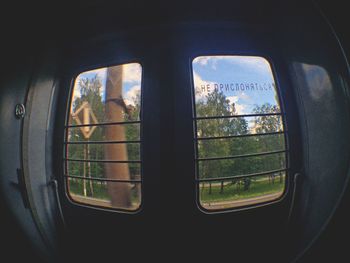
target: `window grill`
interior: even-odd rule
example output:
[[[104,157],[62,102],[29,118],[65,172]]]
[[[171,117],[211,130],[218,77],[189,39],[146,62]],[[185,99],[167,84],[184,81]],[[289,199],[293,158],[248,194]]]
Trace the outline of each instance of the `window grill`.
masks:
[[[276,201],[284,195],[286,188],[286,181],[288,170],[288,157],[287,134],[285,122],[285,114],[281,105],[278,91],[275,86],[271,69],[268,63],[265,59],[257,57],[235,56],[204,56],[193,59],[194,90],[193,101],[194,109],[193,113],[195,152],[195,180],[197,187],[198,204],[205,210],[218,211],[252,206]],[[270,90],[270,97],[274,95],[275,107],[270,107],[270,111],[260,112],[254,112],[250,111],[241,113],[231,112],[224,107],[225,114],[220,113],[218,109],[222,103],[229,104],[226,98],[234,93],[227,88],[225,92],[225,84],[217,83],[215,79],[232,73],[230,66],[220,67],[219,61],[232,63],[239,59],[241,63],[245,58],[252,59],[258,63],[264,62],[266,66],[266,74],[270,75],[273,89]],[[244,132],[235,131],[229,131],[228,125],[234,125],[226,122],[242,121],[248,124]],[[274,123],[273,129],[255,129],[262,120],[268,123]],[[236,151],[236,154],[223,154],[220,148],[231,147],[228,151]],[[238,93],[234,89],[236,102],[238,101],[237,97],[242,94],[246,96],[248,91]],[[250,70],[250,76],[254,77],[254,70]],[[268,98],[262,96],[262,104]],[[254,102],[260,103],[257,95]],[[216,63],[210,64],[211,58]],[[199,115],[198,107],[202,107]],[[244,148],[248,148],[243,152],[239,152]],[[206,92],[204,97],[200,92]],[[277,188],[276,178],[279,178]],[[263,190],[256,192],[259,187]],[[249,147],[243,147],[249,143]],[[232,149],[233,145],[238,149]],[[207,80],[210,76],[213,79]],[[209,108],[209,98],[211,103]]]
[[[248,178],[255,178],[263,176],[282,176],[286,177],[288,169],[286,165],[287,164],[288,152],[287,142],[285,138],[284,148],[280,150],[242,154],[230,156],[219,156],[215,157],[199,158],[198,155],[199,150],[198,147],[198,141],[213,140],[232,139],[246,137],[257,137],[281,135],[287,136],[285,131],[279,131],[266,133],[248,134],[244,134],[225,136],[197,137],[197,121],[200,120],[214,119],[231,118],[253,117],[272,116],[283,116],[283,113],[275,113],[271,114],[253,114],[230,116],[221,116],[199,117],[194,117],[195,134],[194,140],[196,144],[196,155],[195,159],[196,163],[196,179],[197,189],[199,189],[201,183],[217,182],[222,184],[231,180],[239,180],[240,183],[244,184],[244,180]],[[282,152],[285,156],[285,160],[284,162],[285,166],[278,169],[264,171],[251,173],[234,175],[230,176],[210,178],[201,178],[199,171],[200,162],[207,162],[221,160],[232,160],[234,159],[239,160],[247,158],[256,157],[260,157],[272,155],[281,154]],[[244,206],[238,201],[236,205],[233,201],[230,205],[224,206],[214,205],[210,205],[215,208],[208,207],[207,205],[206,209],[211,210],[221,210],[238,207]],[[262,203],[272,201],[262,198]],[[255,203],[254,204],[259,203],[259,201]]]
[[[77,77],[71,98],[68,115],[65,127],[64,176],[67,194],[72,202],[87,206],[111,209],[123,211],[135,211],[140,207],[141,203],[142,166],[141,149],[142,142],[141,135],[142,122],[139,118],[141,109],[141,73],[140,64],[133,63],[85,72]],[[109,87],[109,93],[117,92],[111,89],[119,89],[119,99],[107,99],[107,91]],[[79,90],[79,80],[84,79],[85,86]],[[130,113],[128,107],[138,108],[136,113]],[[102,75],[102,82],[96,81],[97,74]],[[137,97],[127,97],[129,93],[138,94]],[[120,121],[113,121],[118,113]],[[133,83],[127,83],[128,79],[132,79]],[[131,99],[134,99],[134,105],[130,104]],[[85,97],[81,94],[82,90],[86,93]],[[116,158],[105,158],[110,155]],[[132,71],[134,76],[128,76]],[[113,82],[108,78],[115,78]],[[103,77],[101,70],[105,72]],[[115,74],[111,77],[107,74]],[[117,172],[124,171],[125,173]]]

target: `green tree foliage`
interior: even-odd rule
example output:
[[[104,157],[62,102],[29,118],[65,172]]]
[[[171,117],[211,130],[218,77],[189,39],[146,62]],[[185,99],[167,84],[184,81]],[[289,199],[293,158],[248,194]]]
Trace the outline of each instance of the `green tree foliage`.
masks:
[[[103,84],[101,78],[96,74],[95,76],[88,78],[81,78],[78,83],[78,87],[75,91],[75,97],[72,102],[72,112],[76,112],[84,102],[88,102],[99,123],[106,121],[105,114],[105,107],[103,95]],[[69,129],[69,141],[102,141],[106,140],[103,126],[96,128],[89,139],[84,138],[83,134],[80,128],[73,128]],[[102,160],[104,159],[104,144],[89,144],[88,148],[89,156],[85,159]],[[125,119],[132,120],[139,120],[140,104],[140,96],[138,93],[134,99],[134,106],[127,106],[130,107],[129,113],[125,113]],[[78,159],[84,159],[84,148],[87,144],[70,144],[68,150],[69,158]],[[140,136],[140,124],[130,124],[125,125],[126,137],[127,140],[139,140]],[[129,160],[140,160],[140,143],[132,143],[127,145],[128,155]],[[82,162],[69,162],[69,174],[74,175],[83,176],[84,170]],[[104,163],[90,163],[91,167],[91,177],[104,177]],[[140,174],[140,164],[130,164],[130,169],[131,179],[133,179]],[[75,120],[70,115],[70,124],[77,124]]]
[[[255,125],[257,133],[283,132],[282,117],[279,115],[271,115],[269,116],[260,116],[255,118]],[[264,151],[277,151],[285,149],[285,143],[284,134],[278,134],[271,136],[262,136],[258,138],[259,147]],[[264,170],[274,170],[278,169],[285,168],[285,153],[280,153],[269,156],[269,162],[264,162],[263,157],[260,157],[260,166],[262,166]],[[280,109],[277,105],[273,105],[266,103],[260,106],[255,106],[253,112],[257,114],[280,113]]]
[[[197,121],[197,129],[198,137],[214,137],[246,134],[248,131],[248,123],[244,118],[238,117],[236,118],[225,118],[205,119]],[[218,117],[236,115],[235,105],[229,101],[223,93],[224,92],[215,91],[208,94],[205,100],[197,101],[196,110],[197,116],[203,116],[207,117],[214,116]],[[224,139],[204,140],[199,142],[198,147],[198,155],[203,158],[218,157],[225,157],[240,154],[245,150],[239,138],[235,139]],[[223,160],[217,160],[199,161],[199,174],[200,178],[216,178],[230,176],[241,173],[245,163],[245,159],[241,162],[234,159],[227,159]]]
[[[133,99],[134,105],[132,106],[129,105],[130,109],[129,112],[129,116],[128,116],[130,120],[140,120],[141,102],[140,94],[138,92],[135,97]],[[140,125],[138,124],[129,124],[131,125],[126,125],[126,140],[131,141],[136,141],[140,140]],[[141,159],[140,148],[140,144],[138,143],[130,143],[127,148],[129,160],[139,160]],[[141,170],[140,164],[134,163],[130,163],[129,166],[131,179],[140,179]]]
[[[196,106],[197,116],[225,116],[230,115],[230,107],[229,102],[225,97],[223,93],[215,92],[208,94],[206,102],[200,101]],[[197,132],[199,137],[213,137],[229,135],[231,128],[231,120],[227,118],[219,118],[221,119],[201,120],[197,121]],[[214,140],[216,141],[204,141],[198,145],[198,151],[200,157],[228,156],[230,151],[230,146],[225,142]],[[229,161],[204,161],[200,163],[200,178],[214,178],[226,173],[229,169]]]
[[[222,92],[215,91],[206,95],[206,99],[197,101],[196,106],[196,111],[197,117],[219,117],[213,119],[201,119],[197,120],[197,137],[214,137],[236,135],[242,135],[251,133],[266,133],[282,131],[282,122],[279,116],[260,116],[255,118],[253,127],[249,127],[247,119],[243,117],[227,118],[220,118],[220,117],[236,115],[235,104],[230,102]],[[239,137],[224,139],[200,140],[198,144],[198,154],[199,158],[221,157],[242,155],[272,151],[284,150],[284,134],[275,134],[273,135],[259,136]],[[215,160],[199,161],[199,177],[203,179],[210,178],[216,178],[248,174],[283,168],[284,168],[284,153],[263,156]],[[278,113],[279,109],[277,105],[264,104],[253,108],[253,113],[257,114],[274,113]],[[241,181],[244,190],[249,190],[252,178],[246,178]],[[221,187],[223,191],[223,181],[217,181],[221,183]],[[237,180],[232,180],[232,183],[237,183]]]
[[[78,89],[74,90],[74,95],[75,97],[72,102],[72,108],[71,112],[75,113],[84,102],[88,102],[89,103],[94,114],[99,122],[104,121],[104,107],[101,94],[102,90],[102,80],[96,75],[91,78],[81,78],[78,83]],[[68,150],[69,157],[75,159],[91,159],[102,159],[104,154],[103,151],[103,146],[94,144],[89,145],[85,144],[70,144]],[[69,141],[73,142],[76,141],[99,141],[104,139],[103,128],[96,128],[90,138],[86,139],[83,134],[80,128],[71,128],[69,131]],[[84,169],[83,167],[84,163],[80,162],[69,162],[69,174],[72,175],[84,176]],[[101,177],[103,173],[103,164],[99,163],[91,163],[91,175],[94,177]],[[71,123],[75,125],[79,124],[70,116]],[[82,121],[82,114],[79,116]],[[90,154],[85,153],[84,157],[84,150]]]
[[[241,137],[198,141],[198,158],[225,157],[280,150],[284,150],[284,135],[279,133],[274,135]],[[281,116],[259,116],[254,118],[253,127],[248,125],[248,117],[201,119],[196,121],[198,137],[215,137],[237,135],[243,135],[251,133],[267,133],[283,131]],[[203,179],[226,177],[278,169],[285,167],[285,155],[283,153],[256,157],[201,161],[199,163],[199,177]],[[89,102],[98,122],[105,122],[103,91],[103,85],[101,79],[96,75],[91,78],[81,78],[78,84],[77,95],[72,103],[72,113],[76,111],[85,101]],[[208,117],[215,116],[220,117],[237,115],[234,103],[230,103],[223,92],[215,91],[208,94],[205,99],[196,102],[196,117]],[[68,141],[103,141],[105,138],[103,126],[94,131],[89,139],[84,138],[80,128],[69,128]],[[133,105],[126,105],[130,108],[125,115],[125,120],[139,120],[141,107],[140,94],[136,94]],[[140,139],[140,124],[129,124],[125,125],[126,139],[130,141],[136,141]],[[104,159],[104,146],[97,144],[89,144],[89,155],[86,159]],[[279,106],[267,104],[256,105],[252,111],[256,114],[279,113]],[[84,159],[84,144],[71,144],[68,150],[69,158]],[[128,148],[128,160],[140,160],[140,143],[129,143]],[[70,175],[84,176],[83,162],[70,162],[68,168]],[[104,165],[100,163],[91,163],[91,177],[104,177]],[[131,179],[136,179],[140,174],[140,164],[129,164]],[[252,178],[241,180],[232,179],[231,184],[242,183],[244,190],[249,190]],[[216,181],[221,184],[221,190],[223,191],[223,181]],[[71,117],[70,124],[77,124]]]
[[[270,116],[260,116],[255,118],[255,122],[256,132],[259,133],[265,133],[282,131],[283,128],[282,123],[280,119],[280,116],[276,116],[272,115]],[[258,114],[279,113],[280,113],[280,108],[276,105],[272,105],[268,103],[266,103],[260,106],[256,105],[253,109],[253,113]]]

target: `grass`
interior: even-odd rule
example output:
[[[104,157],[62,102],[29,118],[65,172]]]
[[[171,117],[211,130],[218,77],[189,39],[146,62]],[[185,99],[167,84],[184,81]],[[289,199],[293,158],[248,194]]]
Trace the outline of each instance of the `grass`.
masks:
[[[205,184],[204,188],[200,184],[200,198],[201,202],[205,203],[220,202],[241,200],[275,193],[283,192],[285,186],[285,182],[284,177],[281,183],[278,177],[275,180],[274,184],[268,181],[268,177],[263,177],[263,178],[252,180],[251,184],[248,190],[244,191],[242,185],[226,183],[224,186],[223,193],[219,193],[221,188],[220,183],[212,183],[211,194],[209,194],[209,183]],[[91,195],[89,181],[86,185],[87,191],[87,196],[102,200],[110,200],[106,184],[101,184],[98,182],[93,182],[93,190],[95,194]],[[69,189],[72,194],[78,195],[83,197],[83,185],[81,181],[75,181],[71,180],[69,184]],[[132,203],[137,202],[138,198],[137,195],[137,191],[133,190],[131,191],[132,197]]]
[[[106,186],[97,182],[93,182],[93,196],[90,191],[90,186],[88,181],[86,184],[87,196],[89,197],[93,197],[98,199],[109,200],[109,199]],[[81,182],[70,180],[69,187],[69,189],[72,194],[79,195],[83,196],[83,183]]]
[[[232,201],[246,199],[260,196],[270,194],[278,193],[283,191],[285,186],[284,181],[280,182],[279,178],[276,178],[274,184],[267,179],[268,178],[264,178],[259,180],[252,180],[251,184],[248,190],[244,191],[243,189],[243,185],[238,186],[237,184],[226,184],[224,187],[223,193],[220,193],[220,183],[213,184],[211,194],[209,194],[209,183],[206,183],[204,190],[200,184],[200,196],[201,202],[213,202]]]
[[[92,197],[97,199],[109,201],[110,199],[107,188],[107,184],[98,182],[93,182],[92,185],[93,190],[93,194],[91,194],[90,187],[90,183],[88,182],[86,183],[87,197]],[[71,193],[75,195],[84,196],[83,188],[83,184],[80,179],[79,181],[70,180],[69,187],[70,194]],[[137,202],[138,202],[137,191],[133,190],[131,190],[131,199],[132,203]]]

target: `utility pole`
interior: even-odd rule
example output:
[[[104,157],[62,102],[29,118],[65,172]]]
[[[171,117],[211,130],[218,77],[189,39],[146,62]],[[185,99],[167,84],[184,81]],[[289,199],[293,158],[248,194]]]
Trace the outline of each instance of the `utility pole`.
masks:
[[[93,182],[91,179],[91,164],[90,162],[86,163],[84,161],[84,177],[86,177],[86,170],[85,166],[87,165],[87,177],[90,178],[89,183],[90,189],[90,193],[92,197],[94,195],[93,186]],[[85,104],[87,105],[83,108],[83,114],[84,124],[90,125],[91,123],[90,117],[90,113],[92,110],[89,104]],[[88,159],[90,159],[90,149],[89,144],[85,144],[84,147],[84,156],[85,160]],[[85,137],[89,142],[90,134],[91,136],[90,131],[91,127],[89,126],[83,127],[85,130],[85,134],[89,134],[89,136]],[[87,195],[86,190],[86,180],[84,180],[84,196],[86,196]]]
[[[105,112],[108,122],[123,122],[125,114],[125,104],[122,97],[123,66],[115,66],[107,68],[107,74],[105,98]],[[131,206],[130,184],[126,183],[108,182],[108,192],[111,198],[111,203],[113,207],[127,208]],[[105,173],[107,178],[109,179],[130,180],[130,175],[128,163],[105,163]],[[105,158],[108,160],[116,160],[127,161],[128,157],[126,144],[120,143],[116,144],[105,144]],[[105,128],[106,141],[126,141],[125,132],[125,127],[122,125],[107,125]]]

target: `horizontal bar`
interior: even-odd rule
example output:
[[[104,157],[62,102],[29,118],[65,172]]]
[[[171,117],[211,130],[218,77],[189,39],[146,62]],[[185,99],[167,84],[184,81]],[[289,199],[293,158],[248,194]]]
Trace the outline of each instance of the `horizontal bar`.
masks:
[[[141,141],[139,140],[131,140],[129,141],[65,141],[64,144],[121,144],[141,143]]]
[[[99,160],[83,159],[77,159],[65,158],[63,159],[67,161],[80,162],[88,162],[105,163],[141,163],[141,160]]]
[[[134,124],[138,124],[142,122],[140,121],[128,121],[124,122],[106,122],[91,124],[87,124],[71,125],[67,125],[64,127],[69,128],[73,128],[84,127],[101,126],[118,125]]]
[[[108,182],[112,182],[129,183],[140,183],[143,181],[141,180],[129,180],[115,179],[105,178],[87,177],[80,176],[66,175],[67,174],[63,175],[67,178],[71,178],[87,180],[97,181]]]
[[[263,114],[252,114],[234,115],[216,116],[210,116],[194,117],[194,120],[201,120],[214,119],[231,118],[235,118],[252,117],[256,117],[273,116],[281,116],[284,114],[280,113],[265,113]]]
[[[249,137],[260,136],[275,135],[280,134],[284,134],[287,132],[285,131],[282,131],[278,132],[274,132],[264,133],[252,134],[248,134],[234,135],[226,136],[208,137],[197,137],[193,139],[200,141],[198,140],[207,140],[224,139],[236,138],[243,137]]]
[[[212,178],[200,179],[196,179],[196,182],[203,182],[220,181],[224,181],[236,179],[243,179],[243,178],[259,176],[266,175],[279,172],[287,171],[289,169],[287,168],[283,169],[271,170],[270,171],[255,173],[250,174],[233,176],[225,177]]]
[[[240,158],[254,157],[259,156],[270,155],[275,154],[287,152],[287,150],[277,150],[279,151],[274,151],[258,153],[249,154],[239,155],[232,156],[216,157],[200,158],[196,158],[197,161],[204,161],[221,160],[233,159]]]

